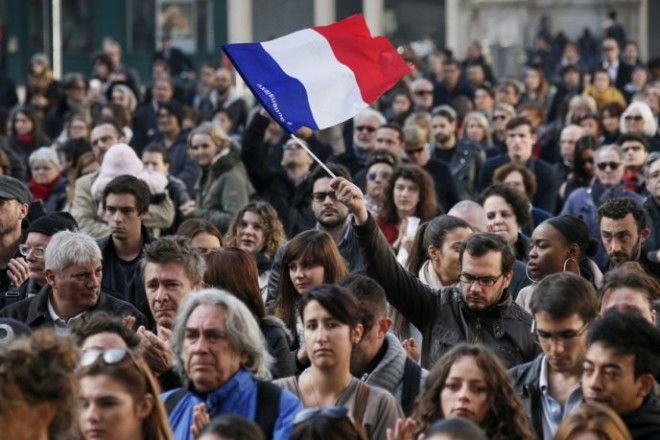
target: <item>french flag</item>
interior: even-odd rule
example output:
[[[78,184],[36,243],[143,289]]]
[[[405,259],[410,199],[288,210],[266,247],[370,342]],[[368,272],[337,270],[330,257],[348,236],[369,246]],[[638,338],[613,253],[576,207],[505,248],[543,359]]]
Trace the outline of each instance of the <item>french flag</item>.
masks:
[[[269,41],[260,43],[241,43],[224,45],[223,49],[255,96],[274,119],[290,133],[295,133],[301,127],[308,127],[315,131],[336,125],[352,117],[377,99],[411,70],[386,37],[372,37],[362,15],[355,15],[333,24],[306,29]]]

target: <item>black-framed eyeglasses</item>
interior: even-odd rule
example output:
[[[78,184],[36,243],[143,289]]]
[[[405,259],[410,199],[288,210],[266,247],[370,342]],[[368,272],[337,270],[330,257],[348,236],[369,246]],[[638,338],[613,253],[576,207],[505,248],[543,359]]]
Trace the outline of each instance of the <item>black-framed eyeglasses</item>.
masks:
[[[462,272],[459,276],[459,281],[464,284],[469,285],[476,283],[483,287],[490,287],[496,284],[496,282],[505,274],[503,273],[495,277],[489,276],[491,277],[476,277]]]
[[[596,165],[599,170],[604,171],[609,167],[612,171],[616,171],[619,167],[621,164],[618,162],[600,162],[596,164]]]
[[[533,329],[533,333],[535,333],[538,339],[541,344],[546,344],[552,341],[567,343],[580,336],[586,331],[589,326],[589,323],[585,323],[580,329],[576,330],[568,330],[561,332],[551,333],[553,332],[547,332],[536,329],[536,323],[534,320]]]
[[[297,413],[292,424],[296,425],[303,423],[315,417],[322,416],[334,419],[339,419],[348,418],[355,427],[355,423],[350,415],[348,409],[342,406],[332,406],[334,407],[318,408],[310,408],[304,409]]]
[[[389,180],[392,174],[391,172],[382,171],[380,172],[375,172],[375,171],[367,174],[367,176],[368,180],[373,181],[379,178],[383,180]]]
[[[100,358],[107,364],[111,365],[118,364],[127,357],[132,357],[131,353],[126,348],[112,348],[104,350],[96,349],[89,349],[84,351],[80,360],[80,366],[85,367],[91,365]]]
[[[30,247],[26,244],[20,244],[19,247],[19,251],[23,256],[27,257],[30,252],[32,252],[34,256],[38,257],[39,258],[43,257],[45,252],[45,248],[41,247]]]
[[[319,202],[324,202],[328,196],[333,201],[337,199],[335,191],[328,191],[326,192],[314,192],[312,195],[314,201]]]

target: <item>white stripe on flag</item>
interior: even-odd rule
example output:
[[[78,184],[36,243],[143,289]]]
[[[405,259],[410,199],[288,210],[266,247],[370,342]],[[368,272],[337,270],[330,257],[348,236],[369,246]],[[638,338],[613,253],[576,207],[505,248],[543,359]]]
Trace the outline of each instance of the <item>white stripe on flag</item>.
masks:
[[[363,100],[353,71],[337,60],[328,42],[322,35],[311,29],[305,29],[270,41],[261,43],[264,48],[280,66],[286,74],[301,81],[308,94],[309,103],[314,119],[320,129],[335,125],[353,116],[368,105]]]

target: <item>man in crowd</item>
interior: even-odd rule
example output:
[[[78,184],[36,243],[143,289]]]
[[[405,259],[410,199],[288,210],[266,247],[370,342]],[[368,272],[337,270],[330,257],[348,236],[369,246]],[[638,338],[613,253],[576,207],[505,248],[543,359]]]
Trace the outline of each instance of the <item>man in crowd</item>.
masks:
[[[0,176],[0,294],[4,297],[14,298],[19,296],[18,288],[28,277],[28,265],[19,252],[19,246],[23,238],[23,224],[28,212],[28,208],[31,201],[31,193],[24,183],[10,176]]]
[[[356,176],[359,171],[363,169],[366,165],[369,153],[376,148],[376,133],[379,127],[387,122],[381,113],[371,108],[366,108],[356,115],[353,119],[353,130],[352,143],[345,146],[345,152],[329,159],[329,161],[342,165],[350,171],[351,176]]]
[[[414,112],[429,112],[433,106],[433,102],[434,90],[432,82],[425,78],[417,78],[410,83],[410,87],[413,103]]]
[[[624,155],[623,160],[623,164],[625,171],[623,176],[623,180],[625,188],[628,192],[642,193],[644,189],[644,165],[648,157],[650,148],[649,143],[645,136],[634,133],[628,133],[620,136],[618,142]]]
[[[234,73],[229,68],[223,67],[216,71],[215,87],[210,93],[207,99],[210,103],[214,111],[220,109],[225,110],[233,123],[233,128],[236,132],[240,132],[246,124],[248,109],[245,101],[239,94],[235,87],[235,82]],[[202,102],[200,106],[204,107],[206,105]]]
[[[549,439],[553,438],[562,420],[582,403],[582,395],[580,384],[583,363],[586,350],[586,331],[591,321],[597,317],[597,300],[596,293],[592,285],[584,279],[571,273],[557,273],[548,276],[537,286],[532,296],[530,306],[534,319],[534,328],[543,352],[533,361],[516,367],[510,370],[516,392],[520,396],[532,426],[539,438]]]
[[[630,82],[632,75],[633,66],[630,66],[620,61],[620,46],[616,39],[609,37],[602,40],[602,58],[601,67],[606,69],[614,86],[621,91],[623,91],[626,84]]]
[[[336,178],[330,185],[339,201],[345,204],[353,216],[355,231],[367,268],[367,273],[383,286],[387,286],[387,299],[409,322],[422,331],[423,336],[422,355],[422,366],[432,366],[448,350],[457,343],[478,340],[495,350],[507,366],[511,367],[531,360],[538,354],[539,348],[530,332],[531,316],[516,304],[512,300],[506,288],[510,285],[515,256],[502,237],[489,233],[478,233],[472,235],[462,244],[460,254],[461,269],[459,286],[445,288],[437,292],[421,283],[416,277],[399,265],[375,221],[366,208],[361,190],[344,178]]]
[[[47,283],[38,294],[10,305],[0,312],[0,317],[12,318],[25,323],[32,328],[47,326],[54,327],[59,334],[70,334],[72,326],[81,320],[90,312],[103,311],[115,316],[129,316],[135,319],[136,325],[144,325],[145,317],[132,305],[107,294],[101,290],[102,268],[102,255],[97,243],[88,234],[76,232],[62,231],[52,236],[44,255],[45,265],[45,275]]]
[[[171,79],[162,77],[163,78],[155,78],[151,87],[151,100],[146,102],[135,110],[132,123],[133,137],[131,140],[131,144],[139,154],[142,150],[157,133],[158,128],[156,112],[161,105],[172,100],[174,96],[174,85]]]
[[[560,134],[559,147],[559,158],[555,158],[554,170],[559,182],[564,182],[573,169],[573,161],[576,143],[584,134],[584,129],[577,125],[571,124],[563,128]]]
[[[660,404],[654,392],[654,377],[658,376],[660,337],[660,331],[638,314],[612,311],[594,322],[589,331],[587,343],[588,347],[583,368],[582,381],[582,389],[586,402],[604,404],[614,410],[621,418],[635,440],[649,440],[660,438]]]
[[[202,402],[213,402],[205,407],[209,417],[214,418],[227,413],[241,416],[254,421],[262,430],[267,438],[288,438],[293,425],[293,417],[303,407],[298,398],[266,380],[270,377],[266,360],[267,349],[257,322],[247,307],[229,292],[210,289],[201,291],[187,299],[179,313],[178,320],[181,324],[176,327],[173,336],[173,345],[178,367],[185,376],[189,386],[163,394],[164,405],[168,411],[170,424],[177,439],[194,439],[200,434],[194,422],[195,407]]]
[[[455,99],[462,97],[472,98],[472,90],[461,82],[461,67],[459,62],[453,58],[449,58],[444,61],[442,81],[437,84],[433,90],[433,106],[444,105],[452,105]]]
[[[385,149],[392,153],[401,160],[406,157],[404,146],[404,132],[398,124],[391,122],[380,126],[376,132],[376,137],[375,141],[376,145],[376,149]]]
[[[610,310],[618,310],[625,313],[637,313],[653,325],[657,324],[655,307],[660,299],[660,283],[652,276],[633,267],[637,265],[628,263],[608,272],[600,289],[600,314],[603,315]]]

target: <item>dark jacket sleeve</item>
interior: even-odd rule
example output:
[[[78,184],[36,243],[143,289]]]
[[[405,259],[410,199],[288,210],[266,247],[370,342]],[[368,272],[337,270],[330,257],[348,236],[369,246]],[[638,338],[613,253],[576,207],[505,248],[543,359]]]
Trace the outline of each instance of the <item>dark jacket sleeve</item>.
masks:
[[[270,354],[274,359],[274,361],[270,368],[273,379],[288,377],[294,375],[296,370],[294,360],[291,356],[289,344],[287,336],[287,332],[282,324],[276,323],[274,317],[266,317],[262,322],[262,332],[265,338],[267,347]]]
[[[253,118],[246,129],[243,136],[241,152],[241,158],[245,166],[248,175],[256,191],[260,194],[267,189],[274,175],[273,171],[269,169],[267,164],[268,146],[264,141],[264,135],[269,123],[269,119],[257,113]]]
[[[370,213],[367,223],[361,226],[354,226],[367,270],[367,274],[384,287],[389,302],[420,330],[426,327],[434,318],[437,311],[436,296],[433,290],[425,285],[415,276],[402,267],[397,261],[388,243]]]

